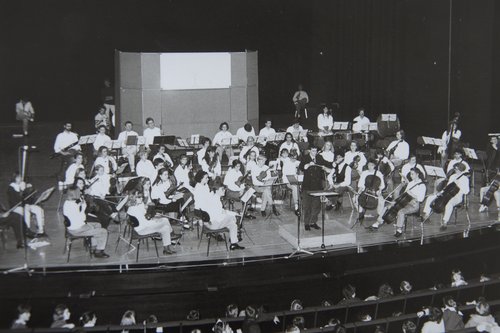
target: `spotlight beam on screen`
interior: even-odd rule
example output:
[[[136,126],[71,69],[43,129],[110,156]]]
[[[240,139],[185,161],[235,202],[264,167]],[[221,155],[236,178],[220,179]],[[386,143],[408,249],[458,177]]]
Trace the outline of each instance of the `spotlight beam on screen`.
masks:
[[[207,89],[222,89],[231,87],[231,57],[230,53],[164,53],[160,55],[161,87],[162,90],[184,90]]]

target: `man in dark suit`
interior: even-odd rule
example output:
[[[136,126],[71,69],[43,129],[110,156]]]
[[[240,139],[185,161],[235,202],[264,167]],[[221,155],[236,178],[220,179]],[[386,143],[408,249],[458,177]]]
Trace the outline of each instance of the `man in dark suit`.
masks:
[[[318,217],[321,207],[320,198],[309,195],[309,191],[314,191],[323,190],[324,172],[324,163],[322,158],[318,154],[318,148],[314,146],[311,146],[308,155],[303,156],[302,160],[299,166],[299,169],[304,172],[304,177],[302,185],[302,195],[303,219],[306,231],[308,231],[312,228],[319,230],[320,228],[317,224]]]

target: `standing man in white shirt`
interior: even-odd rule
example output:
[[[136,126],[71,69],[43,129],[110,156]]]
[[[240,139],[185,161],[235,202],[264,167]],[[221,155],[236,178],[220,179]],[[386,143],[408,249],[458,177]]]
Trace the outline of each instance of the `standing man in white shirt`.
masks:
[[[143,134],[144,138],[145,136],[145,141],[146,147],[152,148],[151,147],[152,144],[153,146],[154,137],[163,135],[161,133],[161,129],[155,126],[155,122],[153,118],[149,117],[146,119],[146,123],[147,127],[144,129]]]
[[[133,124],[129,121],[125,121],[125,130],[120,133],[117,139],[121,142],[122,150],[122,154],[127,156],[131,173],[134,174],[135,172],[135,156],[138,150],[136,145],[127,145],[127,141],[128,137],[134,136],[138,137],[138,133],[133,130]]]
[[[28,125],[30,121],[34,121],[34,118],[35,112],[31,102],[27,100],[28,99],[23,97],[20,100],[16,105],[16,119],[22,121],[23,131],[23,133],[26,137],[28,134]]]
[[[304,115],[307,120],[307,112],[306,107],[309,102],[309,98],[307,93],[303,88],[302,84],[298,84],[298,89],[294,94],[292,98],[292,100],[295,106],[295,118],[300,118],[302,113],[302,111],[304,111]]]
[[[359,115],[353,119],[354,124],[353,124],[352,128],[353,132],[359,132],[368,130],[368,125],[369,127],[370,122],[369,118],[365,116],[365,112],[364,108],[360,108],[359,111]]]
[[[59,185],[63,187],[63,183],[66,170],[70,164],[74,163],[74,157],[77,152],[81,151],[81,148],[78,143],[79,142],[78,135],[71,131],[72,127],[72,123],[67,121],[64,125],[64,131],[58,134],[55,141],[54,146],[54,152],[61,157],[61,166],[58,175]]]

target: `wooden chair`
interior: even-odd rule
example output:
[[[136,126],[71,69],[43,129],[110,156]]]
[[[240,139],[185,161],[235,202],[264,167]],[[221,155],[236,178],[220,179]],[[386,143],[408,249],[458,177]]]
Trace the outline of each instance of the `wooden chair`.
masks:
[[[210,246],[212,238],[215,238],[218,243],[220,237],[225,242],[226,251],[229,251],[226,234],[230,231],[226,228],[216,229],[210,229],[208,225],[210,221],[209,215],[205,212],[201,210],[195,210],[197,214],[201,217],[203,224],[201,231],[200,238],[198,245],[198,250],[205,234],[208,238],[207,251],[207,257],[209,256]]]
[[[91,240],[93,236],[77,236],[72,234],[67,228],[71,226],[71,222],[67,216],[64,216],[65,234],[65,245],[64,249],[63,254],[67,251],[67,262],[69,262],[73,241],[78,240],[83,240],[84,247],[88,249],[90,257],[91,259],[93,255],[92,252]]]
[[[146,240],[147,251],[149,251],[149,245],[148,240],[150,239],[154,242],[157,258],[159,258],[159,254],[158,249],[156,242],[157,238],[161,238],[161,234],[157,233],[157,232],[141,235],[136,232],[134,228],[140,224],[135,216],[128,215],[128,227],[130,231],[130,235],[129,248],[134,240],[137,240],[136,253],[136,262],[138,262],[139,253],[140,249],[140,245],[143,240]]]

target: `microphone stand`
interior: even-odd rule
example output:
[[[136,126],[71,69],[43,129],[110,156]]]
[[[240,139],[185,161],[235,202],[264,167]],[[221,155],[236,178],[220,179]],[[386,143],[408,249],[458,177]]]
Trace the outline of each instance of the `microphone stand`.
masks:
[[[293,185],[297,186],[298,194],[298,204],[300,213],[298,214],[297,219],[297,246],[291,254],[285,257],[286,259],[290,259],[292,257],[297,254],[302,254],[313,255],[313,253],[304,249],[301,248],[300,243],[300,224],[302,213],[302,204],[301,193],[300,184],[297,180],[297,183],[293,184]]]
[[[19,221],[23,247],[24,245],[24,265],[17,267],[4,271],[4,275],[5,274],[24,271],[30,276],[32,271],[28,265],[28,250],[26,237],[23,226],[25,222],[24,223],[25,203],[26,205],[24,194],[21,197],[21,206],[23,209],[23,213],[24,214],[20,215]],[[19,173],[21,178],[23,182],[25,174],[27,161],[27,154],[28,148],[25,146],[19,146],[18,151],[19,169]]]

